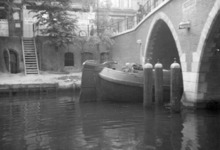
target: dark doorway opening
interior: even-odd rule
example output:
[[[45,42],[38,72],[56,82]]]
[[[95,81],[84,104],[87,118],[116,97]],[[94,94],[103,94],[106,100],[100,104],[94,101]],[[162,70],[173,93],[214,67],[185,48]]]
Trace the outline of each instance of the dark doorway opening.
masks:
[[[149,58],[150,64],[151,62],[154,66],[158,61],[158,60],[163,64],[163,68],[168,70],[170,69],[170,65],[174,62],[174,58],[176,59],[179,64],[180,62],[177,46],[176,48],[176,44],[172,34],[169,28],[165,22],[161,20],[159,20],[156,24],[152,32],[149,43],[147,54],[147,61]]]
[[[16,53],[15,51],[11,49],[7,50],[9,49],[5,49],[3,55],[4,53],[4,60],[6,67],[7,71],[13,74],[15,74],[19,72],[18,69],[19,71],[19,64],[17,51]]]
[[[64,65],[67,66],[74,66],[74,54],[71,52],[67,52],[66,54],[65,52],[64,59],[65,59],[64,62],[65,60]]]

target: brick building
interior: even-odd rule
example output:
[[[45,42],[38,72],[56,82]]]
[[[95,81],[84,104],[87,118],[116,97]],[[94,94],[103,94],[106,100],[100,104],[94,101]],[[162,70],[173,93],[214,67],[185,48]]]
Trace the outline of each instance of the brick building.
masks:
[[[37,26],[35,26],[36,20],[32,17],[36,14],[30,12],[32,8],[26,5],[22,5],[22,0],[4,0],[4,2],[0,3],[0,58],[0,65],[1,71],[14,73],[23,72],[27,73],[27,69],[31,73],[39,73],[39,70],[46,71],[53,71],[57,70],[64,71],[81,71],[82,66],[82,62],[89,59],[99,60],[102,62],[110,59],[109,53],[104,45],[100,45],[99,51],[97,51],[97,45],[91,45],[84,41],[76,45],[70,45],[66,48],[63,49],[56,53],[53,47],[49,46],[49,44],[45,43],[47,37],[37,32]],[[125,17],[126,14],[133,15],[135,11],[131,7],[131,0],[126,3],[119,1],[114,3],[112,11],[110,16],[115,20],[119,17],[120,19]],[[88,37],[90,33],[92,26],[89,22],[88,16],[93,16],[94,20],[94,12],[78,12],[79,19],[79,25],[80,29],[78,35]],[[73,7],[77,7],[80,11],[82,8],[79,3]],[[60,56],[58,62],[56,58],[58,55]],[[36,3],[40,3],[40,1],[32,1]],[[27,52],[29,56],[24,56]]]

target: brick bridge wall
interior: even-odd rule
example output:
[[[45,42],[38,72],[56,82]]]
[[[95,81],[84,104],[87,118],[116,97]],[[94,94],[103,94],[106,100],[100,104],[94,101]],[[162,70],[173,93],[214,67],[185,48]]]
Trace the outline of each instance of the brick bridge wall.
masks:
[[[219,21],[216,22],[220,8],[220,0],[165,0],[164,4],[156,10],[148,15],[139,23],[137,27],[113,37],[116,42],[112,52],[112,59],[119,62],[119,67],[121,67],[127,62],[134,62],[144,64],[153,52],[156,51],[156,44],[162,43],[162,39],[158,40],[157,36],[163,36],[161,35],[157,35],[157,27],[159,31],[161,26],[165,26],[159,22],[163,22],[169,29],[173,39],[173,42],[167,44],[163,44],[164,49],[169,49],[171,44],[175,44],[178,55],[178,59],[181,64],[182,70],[184,88],[184,92],[182,97],[182,101],[185,105],[190,106],[204,107],[205,101],[213,99],[219,99],[220,97],[218,94],[213,97],[212,88],[217,87],[216,93],[220,93],[219,85],[214,83],[214,78],[211,82],[208,78],[215,74],[210,72],[210,69],[215,70],[220,70],[218,65],[213,66],[210,68],[213,52],[209,51],[215,51],[216,44],[213,40],[213,32],[218,30],[213,28]],[[191,22],[190,29],[179,29],[180,22],[189,21]],[[137,40],[141,40],[141,44],[137,44]],[[167,40],[166,35],[163,40]],[[167,52],[163,55],[166,56]]]

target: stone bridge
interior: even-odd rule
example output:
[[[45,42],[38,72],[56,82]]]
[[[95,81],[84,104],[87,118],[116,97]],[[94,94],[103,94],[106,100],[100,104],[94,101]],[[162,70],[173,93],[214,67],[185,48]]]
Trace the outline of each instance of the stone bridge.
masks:
[[[182,103],[186,106],[204,107],[207,101],[220,101],[220,14],[220,0],[164,0],[158,7],[148,14],[143,19],[136,27],[118,34],[113,37],[116,42],[112,52],[112,59],[119,62],[121,66],[128,62],[134,62],[144,64],[149,60],[153,65],[159,60],[163,65],[165,69],[169,69],[175,58],[181,64],[184,89],[182,99]]]

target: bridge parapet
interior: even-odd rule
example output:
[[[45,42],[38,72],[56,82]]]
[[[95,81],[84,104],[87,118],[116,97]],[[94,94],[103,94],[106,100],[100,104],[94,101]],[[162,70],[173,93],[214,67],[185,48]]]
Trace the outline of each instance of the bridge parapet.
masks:
[[[134,16],[125,18],[125,19],[118,22],[112,24],[111,27],[112,27],[114,32],[114,36],[120,35],[124,33],[130,32],[134,30],[140,25],[147,19],[156,12],[158,11],[168,3],[172,0],[148,0],[144,2],[143,7],[143,11],[141,11],[141,14],[137,12]]]

